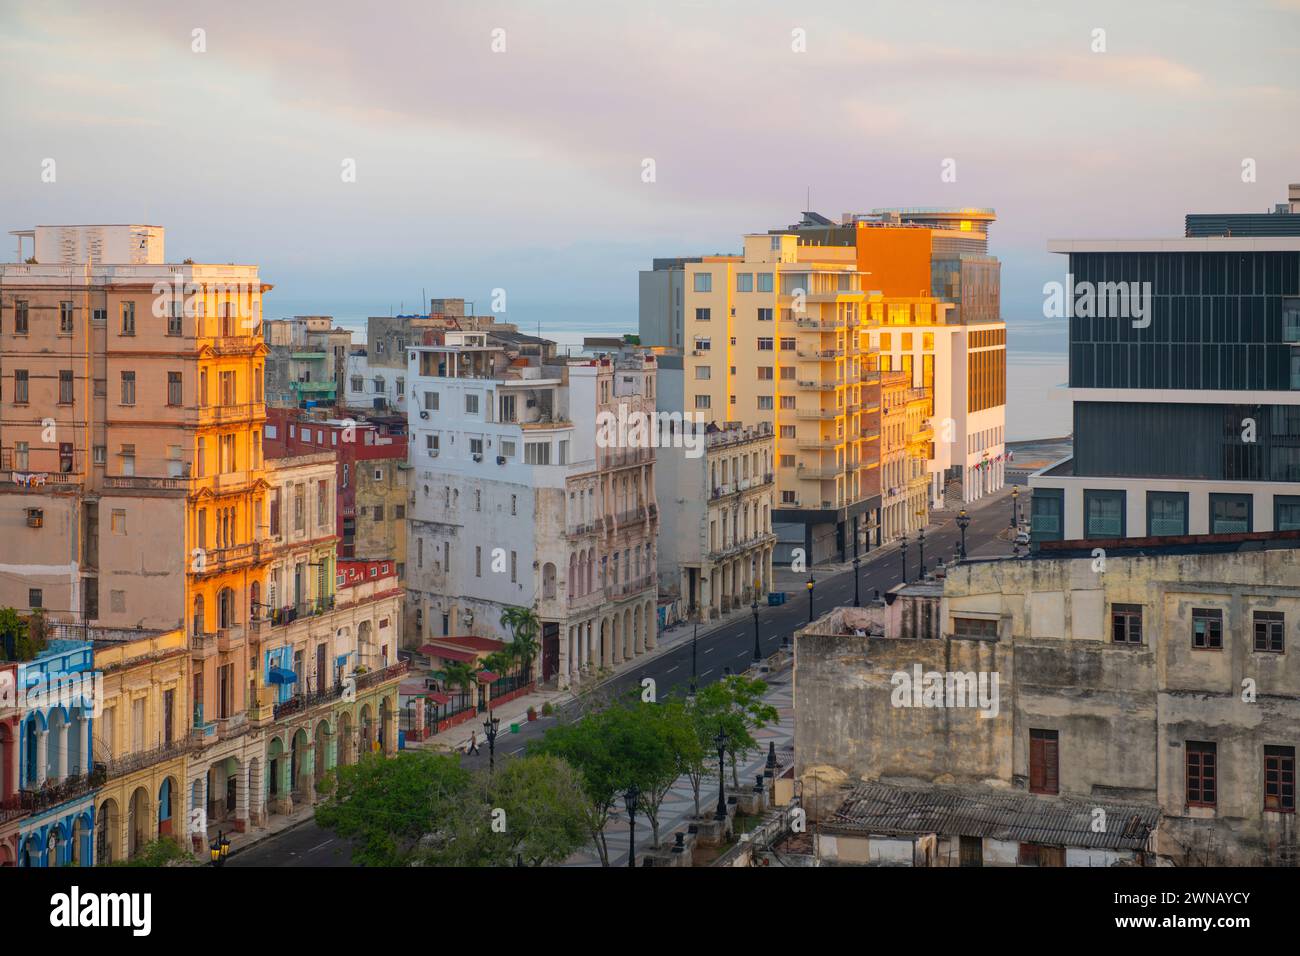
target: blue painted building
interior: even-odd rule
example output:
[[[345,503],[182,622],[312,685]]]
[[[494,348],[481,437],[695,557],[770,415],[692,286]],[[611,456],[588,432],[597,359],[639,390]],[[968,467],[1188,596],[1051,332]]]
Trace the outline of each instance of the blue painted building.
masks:
[[[53,640],[36,659],[18,664],[19,712],[19,776],[21,800],[32,813],[21,822],[18,844],[19,866],[94,865],[95,793],[101,782],[95,773],[92,749],[94,708],[97,702],[92,643],[84,640]]]

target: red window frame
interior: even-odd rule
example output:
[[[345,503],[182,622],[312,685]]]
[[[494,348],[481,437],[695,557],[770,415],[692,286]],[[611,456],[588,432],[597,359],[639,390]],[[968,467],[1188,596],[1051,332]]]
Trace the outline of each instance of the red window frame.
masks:
[[[1217,746],[1214,742],[1186,741],[1185,769],[1186,801],[1188,806],[1213,808],[1217,806]]]

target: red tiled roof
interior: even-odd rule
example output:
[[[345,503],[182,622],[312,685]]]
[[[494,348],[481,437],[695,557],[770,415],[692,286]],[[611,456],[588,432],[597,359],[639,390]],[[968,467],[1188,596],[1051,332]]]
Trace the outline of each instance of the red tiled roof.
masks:
[[[478,675],[479,682],[484,684],[491,683],[499,678],[499,675],[493,672],[487,670],[483,670]]]
[[[453,648],[442,647],[432,644],[424,644],[419,649],[420,653],[431,658],[436,658],[467,663],[474,663],[477,659],[477,655],[471,651],[461,650]]]
[[[450,696],[444,693],[438,692],[431,692],[426,695],[428,699],[440,705],[444,705],[450,702]]]
[[[503,650],[506,643],[498,639],[472,635],[435,638],[432,643],[489,652]]]

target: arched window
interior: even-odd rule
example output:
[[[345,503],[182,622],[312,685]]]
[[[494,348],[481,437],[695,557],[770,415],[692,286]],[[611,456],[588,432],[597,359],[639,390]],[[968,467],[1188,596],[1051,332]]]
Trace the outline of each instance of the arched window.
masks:
[[[195,596],[193,604],[192,631],[192,635],[196,636],[204,633],[205,620],[203,596],[200,594]]]
[[[223,628],[233,627],[236,623],[235,602],[234,589],[226,587],[220,591],[218,597],[218,627]]]
[[[251,584],[250,591],[250,620],[259,620],[261,616],[261,597],[260,582],[255,581]]]

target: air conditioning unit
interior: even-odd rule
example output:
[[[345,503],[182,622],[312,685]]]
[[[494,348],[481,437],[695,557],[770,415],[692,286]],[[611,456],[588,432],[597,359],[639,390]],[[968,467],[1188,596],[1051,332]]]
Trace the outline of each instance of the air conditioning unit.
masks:
[[[497,465],[505,465],[507,460],[505,456],[499,455],[497,457]]]
[[[474,462],[481,462],[483,457],[481,453],[473,453],[472,458]]]
[[[29,508],[26,513],[27,515],[27,526],[33,528],[39,528],[43,527],[43,509]]]
[[[426,420],[430,419],[430,413],[426,410],[421,410],[419,414],[421,419]]]
[[[434,458],[438,457],[439,453],[439,449],[431,449],[428,451],[429,457]]]

